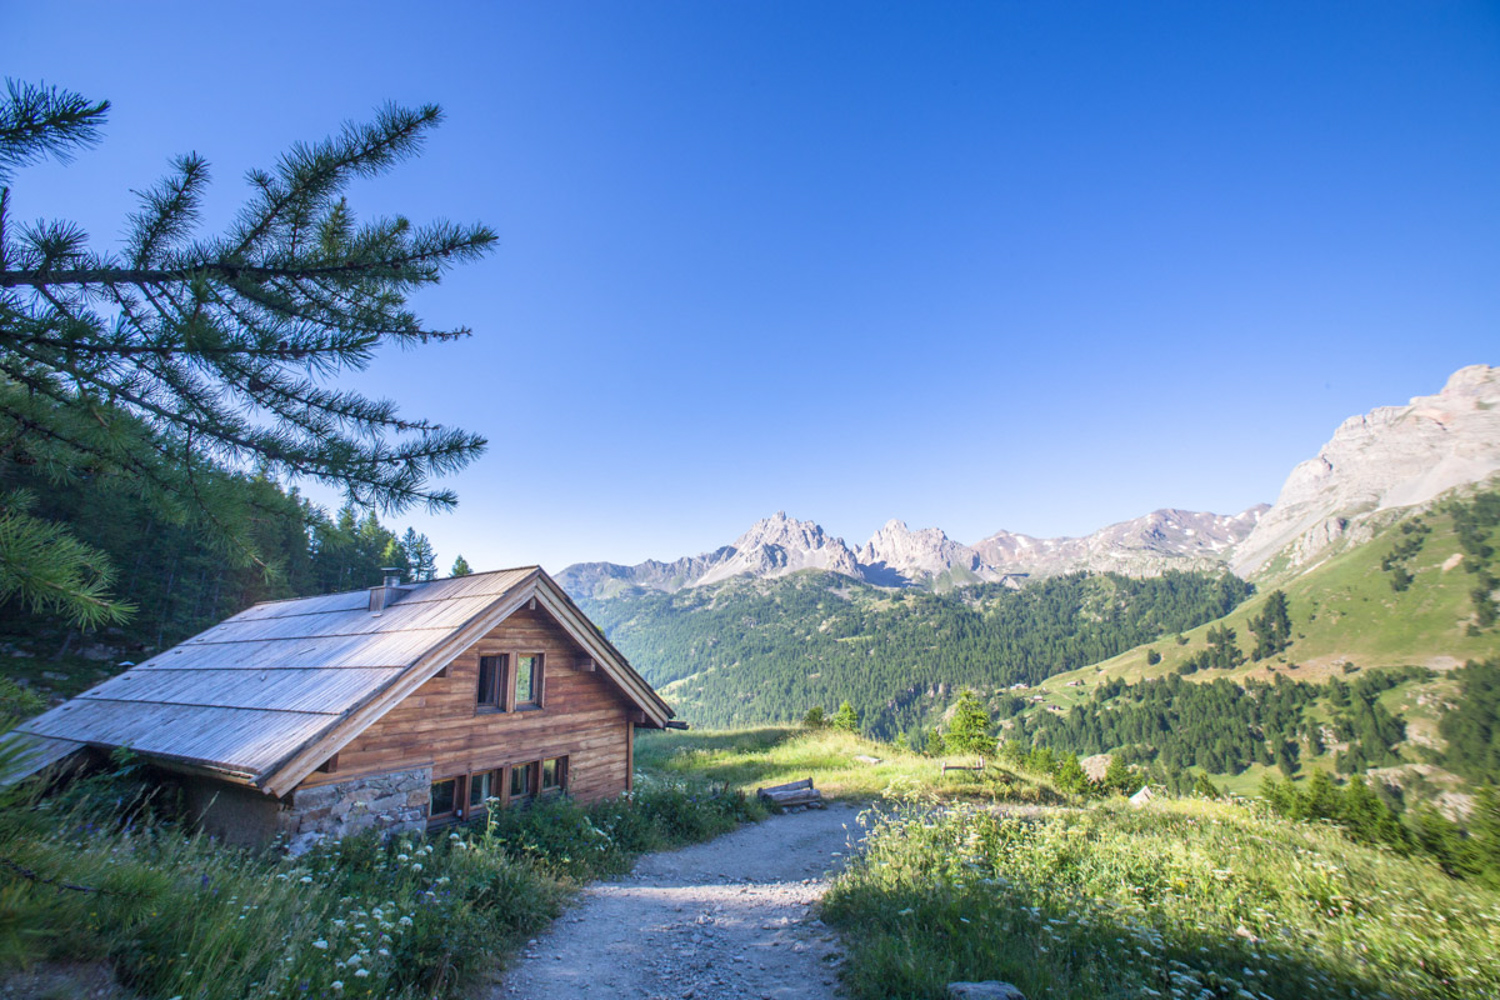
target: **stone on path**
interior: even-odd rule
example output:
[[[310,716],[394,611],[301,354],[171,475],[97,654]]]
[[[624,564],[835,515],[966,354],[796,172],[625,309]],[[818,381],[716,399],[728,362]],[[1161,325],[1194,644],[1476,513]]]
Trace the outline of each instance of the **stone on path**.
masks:
[[[1013,984],[994,980],[981,982],[955,982],[947,984],[948,994],[951,1000],[1026,1000],[1025,996]]]

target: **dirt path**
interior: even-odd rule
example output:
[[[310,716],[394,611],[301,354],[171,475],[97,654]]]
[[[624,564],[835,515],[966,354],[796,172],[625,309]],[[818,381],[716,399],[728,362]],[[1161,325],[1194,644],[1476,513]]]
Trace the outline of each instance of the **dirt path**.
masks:
[[[491,1000],[569,1000],[617,997],[686,1000],[826,1000],[833,997],[839,953],[835,936],[809,911],[828,887],[830,870],[840,865],[859,836],[857,807],[834,803],[828,809],[775,816],[704,844],[642,857],[631,874],[615,882],[594,885],[542,936],[533,941],[491,994]]]

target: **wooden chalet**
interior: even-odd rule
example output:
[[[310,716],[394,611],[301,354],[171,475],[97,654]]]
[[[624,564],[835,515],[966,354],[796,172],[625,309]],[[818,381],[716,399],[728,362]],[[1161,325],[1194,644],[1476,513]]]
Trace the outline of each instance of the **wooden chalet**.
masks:
[[[618,795],[632,786],[634,728],[666,728],[674,713],[544,570],[528,567],[402,586],[396,576],[369,590],[259,604],[18,727],[26,735],[29,771],[81,750],[128,747],[156,765],[181,774],[192,806],[208,830],[237,842],[263,842],[282,835],[296,847],[322,836],[342,836],[367,828],[408,832],[557,794],[592,800]]]

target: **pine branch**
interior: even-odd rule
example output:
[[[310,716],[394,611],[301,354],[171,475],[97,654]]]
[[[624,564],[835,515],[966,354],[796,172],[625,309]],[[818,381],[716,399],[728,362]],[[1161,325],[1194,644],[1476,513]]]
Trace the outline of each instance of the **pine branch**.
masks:
[[[97,144],[102,136],[102,128],[110,106],[108,101],[90,102],[76,93],[6,79],[6,98],[0,102],[0,182],[9,180],[16,168],[50,157],[62,163],[68,163],[76,150]]]

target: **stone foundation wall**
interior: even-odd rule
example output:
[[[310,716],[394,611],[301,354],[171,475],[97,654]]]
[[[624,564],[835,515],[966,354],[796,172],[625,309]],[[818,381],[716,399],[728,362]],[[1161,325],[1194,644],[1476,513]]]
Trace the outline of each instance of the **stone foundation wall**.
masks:
[[[290,851],[298,853],[324,837],[338,839],[372,829],[388,834],[425,831],[431,784],[431,767],[407,770],[296,790],[278,814],[278,832],[287,838]]]

